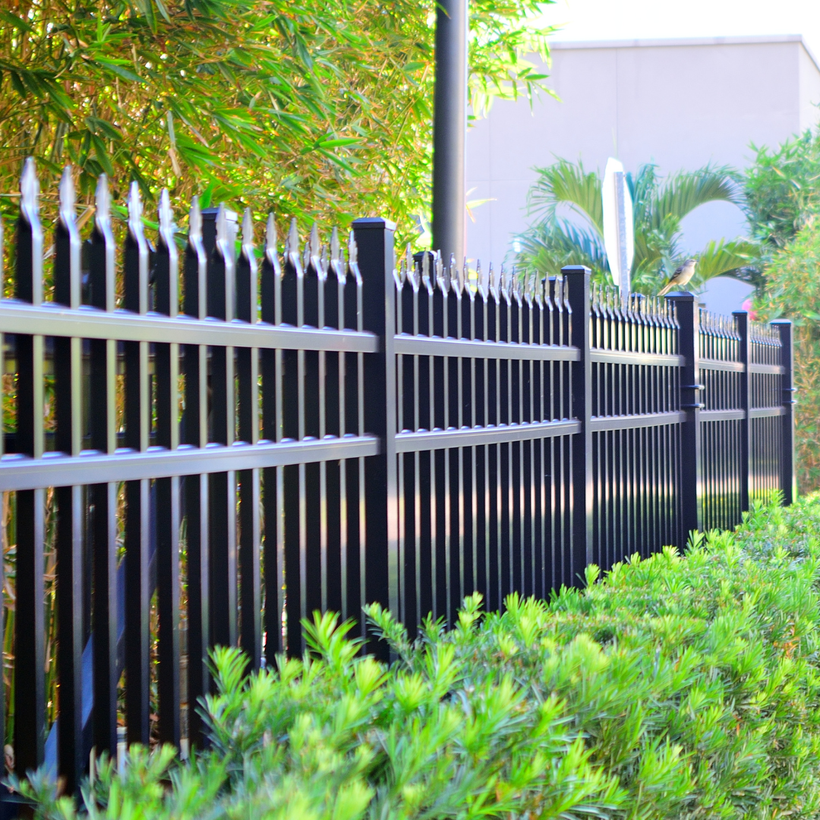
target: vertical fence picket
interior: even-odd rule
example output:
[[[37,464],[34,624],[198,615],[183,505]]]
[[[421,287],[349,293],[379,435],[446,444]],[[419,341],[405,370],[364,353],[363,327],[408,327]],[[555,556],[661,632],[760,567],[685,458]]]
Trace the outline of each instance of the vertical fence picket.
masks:
[[[322,491],[325,508],[325,543],[322,572],[325,578],[323,593],[324,608],[340,613],[342,606],[342,589],[345,584],[343,577],[344,536],[345,514],[346,467],[343,460],[323,464]],[[344,288],[345,278],[337,229],[333,227],[328,255],[328,246],[323,246],[320,264],[324,271],[324,308],[323,327],[338,331],[342,330],[344,305]],[[344,353],[326,352],[324,356],[324,375],[322,387],[324,420],[324,434],[336,438],[343,433],[344,381]]]
[[[254,672],[261,668],[262,636],[261,607],[260,524],[260,476],[258,468],[238,472],[239,494],[239,568],[241,576],[240,599],[241,620],[240,645],[249,659],[248,672]],[[238,439],[254,446],[259,440],[259,351],[255,348],[239,348],[236,353],[238,422]],[[239,321],[255,324],[258,318],[258,300],[257,265],[254,248],[253,223],[251,213],[248,208],[244,215],[242,229],[242,246],[236,269],[236,317]]]
[[[448,599],[449,619],[454,617],[464,596],[464,547],[465,529],[463,523],[463,467],[460,448],[454,447],[445,452],[447,475],[447,491],[450,566],[448,574],[449,595]],[[461,425],[461,392],[463,388],[460,357],[450,355],[445,362],[445,377],[448,388],[447,429],[459,429]],[[461,302],[463,297],[460,276],[455,264],[455,258],[451,255],[447,268],[446,281],[449,287],[447,302],[447,336],[457,340],[461,335]]]
[[[125,482],[126,648],[126,712],[128,741],[146,743],[150,740],[150,654],[149,613],[151,593],[149,582],[151,504],[149,480],[141,479]],[[95,606],[94,665],[95,672],[94,731],[97,751],[116,750],[116,625],[114,617],[116,612],[117,508],[116,485],[108,484],[104,514],[95,514],[94,557]],[[125,446],[144,453],[149,446],[150,405],[149,344],[131,341],[124,344],[124,394]],[[149,310],[149,247],[143,231],[141,200],[136,182],[131,184],[128,201],[128,227],[124,250],[124,310],[143,315]]]
[[[91,339],[89,343],[89,396],[89,424],[90,446],[100,454],[113,455],[117,446],[116,392],[117,344],[114,339]],[[106,176],[101,174],[96,189],[94,226],[85,246],[85,253],[88,270],[88,301],[91,306],[106,313],[114,312],[116,289],[116,248],[110,219],[110,196]],[[94,584],[98,577],[97,565],[102,562],[104,571],[113,571],[110,566],[109,543],[116,530],[117,483],[110,482],[91,485],[88,490],[88,503],[93,512],[92,525],[89,529],[89,548]],[[126,620],[126,675],[128,686],[126,697],[126,713],[129,741],[148,742],[148,698],[141,692],[148,684],[147,634],[141,646],[146,656],[138,661],[132,652],[141,645],[132,643],[133,632],[127,631],[133,623]],[[146,530],[147,512],[141,512],[139,486],[135,510],[126,484],[125,543],[127,553],[133,557],[135,538],[139,539]],[[93,635],[103,629],[103,643],[111,638],[107,627],[94,616]],[[99,665],[95,647],[92,660],[95,679]],[[129,379],[135,378],[128,368],[125,377],[125,390],[130,390]],[[134,601],[127,599],[125,604],[134,606]],[[99,593],[104,601],[104,586]],[[93,584],[88,580],[89,593]]]
[[[513,548],[514,538],[513,497],[514,492],[512,451],[514,444],[510,441],[504,441],[497,446],[500,495],[499,512],[500,526],[500,607],[514,588]],[[509,344],[512,340],[511,334],[510,277],[503,265],[499,272],[499,281],[497,307],[496,311],[498,336],[499,341]],[[498,362],[498,423],[506,426],[511,423],[512,402],[511,395],[511,371],[514,364],[505,357]]]
[[[288,465],[283,468],[283,522],[287,633],[285,641],[289,652],[298,656],[302,650],[301,621],[307,614],[305,604],[305,579],[301,571],[304,548],[304,537],[301,514],[301,490],[304,480],[304,465]],[[304,376],[304,351],[289,349],[282,352],[281,381],[290,388],[282,391],[282,437],[298,441],[303,438]],[[281,284],[281,322],[294,327],[302,327],[304,312],[304,272],[299,255],[299,239],[296,222],[294,218],[287,238],[285,250],[285,261]]]
[[[523,443],[514,441],[508,445],[509,459],[510,502],[510,543],[511,547],[510,564],[510,591],[523,591],[523,581],[522,494],[522,455]],[[509,342],[518,345],[521,340],[521,306],[518,285],[519,281],[514,267],[508,280],[506,291],[509,308]],[[508,370],[509,424],[519,424],[521,419],[521,361],[509,361]]]
[[[419,609],[418,596],[420,591],[419,572],[419,556],[417,540],[417,509],[419,502],[416,486],[416,454],[400,454],[398,468],[399,514],[400,521],[399,567],[402,578],[401,583],[404,594],[401,601],[401,622],[416,621]],[[397,283],[397,333],[406,336],[415,335],[417,325],[416,314],[419,292],[419,281],[416,275],[416,266],[408,244]],[[397,359],[397,377],[400,397],[397,407],[398,417],[397,428],[399,432],[416,429],[415,411],[419,395],[416,387],[418,360],[415,356],[399,355]]]
[[[462,539],[462,551],[464,563],[462,574],[462,598],[477,589],[478,542],[479,536],[478,528],[477,469],[477,447],[471,446],[461,450],[462,485],[461,512],[464,528]],[[460,363],[460,376],[462,384],[459,429],[475,427],[475,375],[477,364],[476,359],[464,357]],[[475,340],[475,327],[476,295],[475,284],[470,281],[470,273],[465,258],[459,281],[461,293],[461,339]]]
[[[58,624],[57,647],[57,672],[60,684],[58,773],[65,779],[67,791],[74,791],[83,772],[82,669],[83,614],[82,609],[82,488],[77,486],[56,488],[55,493],[58,519],[55,539]],[[82,445],[81,338],[59,337],[54,340],[55,449],[67,455],[78,456]],[[70,308],[79,308],[81,299],[81,242],[75,219],[75,200],[71,167],[64,170],[60,186],[60,212],[55,232],[54,302]]]
[[[750,501],[750,481],[751,465],[750,461],[751,451],[750,443],[751,427],[751,358],[750,354],[751,346],[749,322],[749,315],[744,311],[733,312],[736,329],[739,337],[738,344],[738,359],[743,367],[738,388],[739,393],[738,398],[740,406],[744,413],[744,417],[741,421],[740,442],[741,450],[738,455],[740,463],[739,481],[740,510],[745,511],[749,509]]]
[[[210,590],[209,475],[187,475],[184,480],[186,522],[188,655],[188,743],[201,748],[205,740],[202,721],[195,704],[210,690],[210,679],[207,661],[207,651],[210,644]],[[207,346],[189,344],[183,346],[184,392],[185,407],[181,435],[182,442],[192,447],[203,448],[208,444],[207,416],[208,412]],[[183,312],[189,317],[204,320],[207,314],[207,257],[202,234],[202,216],[196,196],[191,204],[183,270],[184,298]]]
[[[326,511],[325,500],[322,496],[322,480],[325,470],[325,463],[312,462],[300,466],[299,513],[300,546],[299,571],[302,605],[300,620],[310,616],[315,611],[325,609],[326,589]],[[324,351],[301,351],[300,386],[302,393],[302,405],[300,410],[301,438],[321,439],[324,434],[324,410],[320,394],[324,373]],[[324,322],[324,289],[326,274],[321,262],[318,229],[314,223],[303,251],[303,307],[302,326],[321,329]]]
[[[415,583],[416,598],[415,607],[421,618],[423,613],[434,611],[436,598],[435,575],[435,538],[433,532],[433,510],[432,479],[433,461],[431,451],[417,453],[415,458],[417,510],[416,565],[417,579]],[[413,310],[413,331],[416,336],[428,338],[433,335],[431,322],[433,289],[429,268],[430,255],[426,251],[421,258],[413,257],[414,279],[418,283]],[[432,430],[434,426],[432,418],[432,358],[428,355],[419,355],[417,360],[415,377],[417,381],[415,400],[413,404],[413,430]],[[415,633],[417,626],[415,622],[411,627],[411,635]]]
[[[282,467],[268,467],[263,470],[265,597],[264,620],[266,662],[272,669],[277,653],[283,652],[282,627],[284,576],[283,532],[281,519],[282,501]],[[266,441],[277,442],[282,438],[281,391],[279,376],[282,372],[281,351],[266,349],[260,353],[260,366],[262,378],[262,435]],[[260,279],[261,320],[270,325],[279,325],[281,320],[281,268],[278,254],[275,218],[270,213],[266,228],[265,251],[262,261]]]
[[[159,630],[158,645],[158,733],[160,742],[179,746],[181,737],[180,712],[180,583],[179,567],[180,507],[180,480],[178,475],[156,479],[157,577],[157,591]],[[156,420],[157,445],[168,450],[177,450],[179,443],[179,345],[175,343],[155,344]],[[154,270],[156,297],[156,313],[174,318],[178,313],[178,256],[174,237],[175,229],[167,189],[162,189],[158,213],[159,232]]]
[[[43,762],[45,725],[44,658],[44,592],[43,569],[45,529],[45,491],[36,489],[17,492],[16,643],[15,686],[15,753],[17,774],[24,774]],[[18,377],[17,396],[17,447],[19,452],[34,458],[41,458],[44,450],[43,410],[44,402],[44,343],[41,335],[17,336]],[[39,188],[33,160],[27,160],[21,178],[20,212],[17,224],[17,256],[15,276],[15,297],[34,306],[43,303],[43,238],[39,215]]]
[[[487,474],[487,446],[482,444],[473,448],[474,526],[474,562],[473,571],[474,589],[484,592],[486,605],[489,589],[489,508],[490,504]],[[487,406],[486,383],[488,363],[486,359],[474,359],[471,363],[472,392],[470,397],[472,426],[484,428],[487,424]],[[470,307],[472,314],[471,339],[475,341],[486,341],[486,313],[487,283],[477,260],[474,288],[471,292]]]
[[[795,456],[794,399],[794,369],[793,324],[787,320],[777,320],[771,323],[778,333],[781,347],[781,366],[785,369],[781,379],[781,400],[783,408],[781,419],[780,488],[783,495],[783,504],[793,504],[797,497],[797,486],[795,466]]]
[[[210,534],[210,636],[213,646],[235,646],[237,641],[237,565],[236,542],[236,479],[234,471],[211,473],[209,493],[210,516],[209,520]],[[232,236],[228,226],[228,216],[224,205],[220,205],[215,222],[215,242],[208,260],[208,316],[230,322],[234,317],[235,286]],[[235,363],[233,346],[211,346],[210,403],[211,441],[226,446],[233,444],[235,437]]]

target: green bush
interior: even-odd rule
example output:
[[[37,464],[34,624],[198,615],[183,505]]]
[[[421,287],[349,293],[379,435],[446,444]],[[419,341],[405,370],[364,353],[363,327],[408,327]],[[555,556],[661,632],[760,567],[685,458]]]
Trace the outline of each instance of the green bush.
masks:
[[[747,213],[753,235],[773,248],[783,248],[803,229],[810,214],[817,211],[820,200],[820,189],[817,184],[820,174],[820,131],[810,129],[787,140],[776,148],[751,146],[756,153],[754,161],[746,173],[745,189]]]
[[[797,475],[800,492],[810,492],[820,489],[820,276],[820,216],[806,216],[806,223],[789,244],[774,253],[771,262],[766,269],[765,290],[757,295],[755,302],[759,315],[768,321],[779,318],[791,319],[794,325],[794,374],[797,391],[796,420]]]
[[[361,655],[333,614],[319,617],[305,627],[312,653],[242,681],[242,657],[234,650],[220,650],[215,656],[219,692],[205,703],[213,748],[191,763],[177,764],[169,751],[132,750],[122,774],[104,762],[83,794],[89,817],[138,818],[409,818],[760,818],[817,816],[820,807],[820,661],[817,631],[820,569],[820,500],[807,500],[789,509],[758,507],[737,532],[694,537],[684,558],[670,548],[648,560],[630,559],[597,583],[598,568],[588,569],[586,591],[562,589],[549,603],[510,597],[504,614],[481,614],[479,595],[468,598],[453,631],[428,621],[419,640],[411,644],[403,628],[376,606],[369,611],[376,628],[393,647],[397,660],[389,667]],[[53,787],[40,775],[21,788],[38,800],[41,817],[75,817],[73,801],[52,796]]]
[[[775,149],[753,147],[757,154],[746,174],[745,189],[747,212],[753,237],[760,241],[763,249],[760,262],[766,266],[755,299],[755,305],[760,317],[769,320],[780,318],[792,319],[795,326],[795,385],[798,389],[796,413],[797,431],[797,476],[801,492],[820,490],[820,341],[820,281],[817,276],[820,260],[820,130],[811,129],[786,141]]]

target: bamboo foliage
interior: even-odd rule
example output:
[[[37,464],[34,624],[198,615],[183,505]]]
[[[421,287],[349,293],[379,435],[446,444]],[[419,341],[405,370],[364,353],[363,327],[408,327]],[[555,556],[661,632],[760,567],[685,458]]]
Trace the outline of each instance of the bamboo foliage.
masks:
[[[51,192],[63,165],[70,163],[78,170],[79,225],[93,214],[94,187],[101,172],[113,180],[136,180],[144,198],[151,202],[163,187],[185,200],[200,192],[202,208],[222,200],[260,212],[337,220],[368,212],[385,213],[409,233],[428,207],[433,74],[434,2],[330,3],[314,0],[298,6],[278,0],[8,0],[0,11],[0,190],[13,190],[17,169],[25,156],[37,157],[44,189]],[[546,79],[521,57],[526,52],[546,53],[548,26],[531,18],[546,4],[538,0],[477,0],[471,4],[473,105],[484,108],[492,97],[534,93]],[[56,201],[45,199],[44,212],[50,217]],[[113,201],[122,201],[125,192],[113,189]]]

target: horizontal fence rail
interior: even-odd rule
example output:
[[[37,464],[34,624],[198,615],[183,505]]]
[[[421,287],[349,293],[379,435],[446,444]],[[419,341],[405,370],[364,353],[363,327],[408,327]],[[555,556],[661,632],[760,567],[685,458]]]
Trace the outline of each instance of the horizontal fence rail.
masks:
[[[58,222],[47,240],[40,222],[36,173],[30,160],[24,169],[9,281],[0,304],[0,351],[4,388],[0,489],[4,494],[7,584],[15,603],[3,611],[14,667],[4,680],[2,733],[13,747],[18,774],[47,762],[72,791],[87,768],[90,749],[115,753],[123,728],[127,742],[203,745],[203,728],[194,706],[211,689],[206,654],[215,645],[240,645],[252,671],[272,662],[279,652],[302,653],[301,621],[317,609],[339,611],[368,640],[361,607],[375,600],[394,611],[413,634],[428,613],[451,624],[463,597],[478,589],[493,610],[512,592],[547,597],[554,588],[577,584],[590,562],[606,568],[636,552],[646,556],[668,544],[683,546],[691,529],[735,526],[753,501],[779,490],[788,504],[794,498],[791,324],[712,316],[687,292],[657,300],[591,287],[589,270],[573,266],[548,279],[444,263],[439,254],[405,255],[396,265],[392,223],[382,219],[357,219],[344,249],[335,230],[323,246],[315,226],[303,248],[294,223],[280,251],[272,216],[258,249],[252,215],[190,206],[185,243],[179,243],[168,193],[161,195],[155,236],[146,236],[139,191],[130,187],[125,225],[114,224],[106,180],[101,177],[89,236],[79,236],[70,169],[62,179]]]

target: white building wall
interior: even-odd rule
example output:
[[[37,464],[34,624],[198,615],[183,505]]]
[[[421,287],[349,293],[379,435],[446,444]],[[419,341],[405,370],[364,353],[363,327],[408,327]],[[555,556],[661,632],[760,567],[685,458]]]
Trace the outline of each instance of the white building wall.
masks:
[[[556,156],[583,162],[587,169],[603,169],[608,156],[617,156],[630,171],[651,160],[657,163],[661,173],[695,169],[709,162],[743,167],[751,156],[750,143],[773,146],[819,120],[820,70],[799,36],[787,37],[605,43],[554,43],[550,83],[561,101],[545,97],[529,106],[527,100],[496,102],[487,118],[478,121],[467,135],[468,200],[491,200],[473,209],[474,222],[468,224],[468,250],[470,258],[500,262],[510,250],[512,235],[527,226],[526,194],[537,175],[532,168],[551,164]],[[741,211],[722,202],[698,208],[684,223],[685,242],[695,250],[711,239],[733,238],[746,230]]]
[[[799,53],[800,88],[799,96],[800,104],[801,130],[808,128],[817,123],[820,118],[820,110],[818,106],[820,102],[820,71],[813,55],[805,49],[801,49]]]

